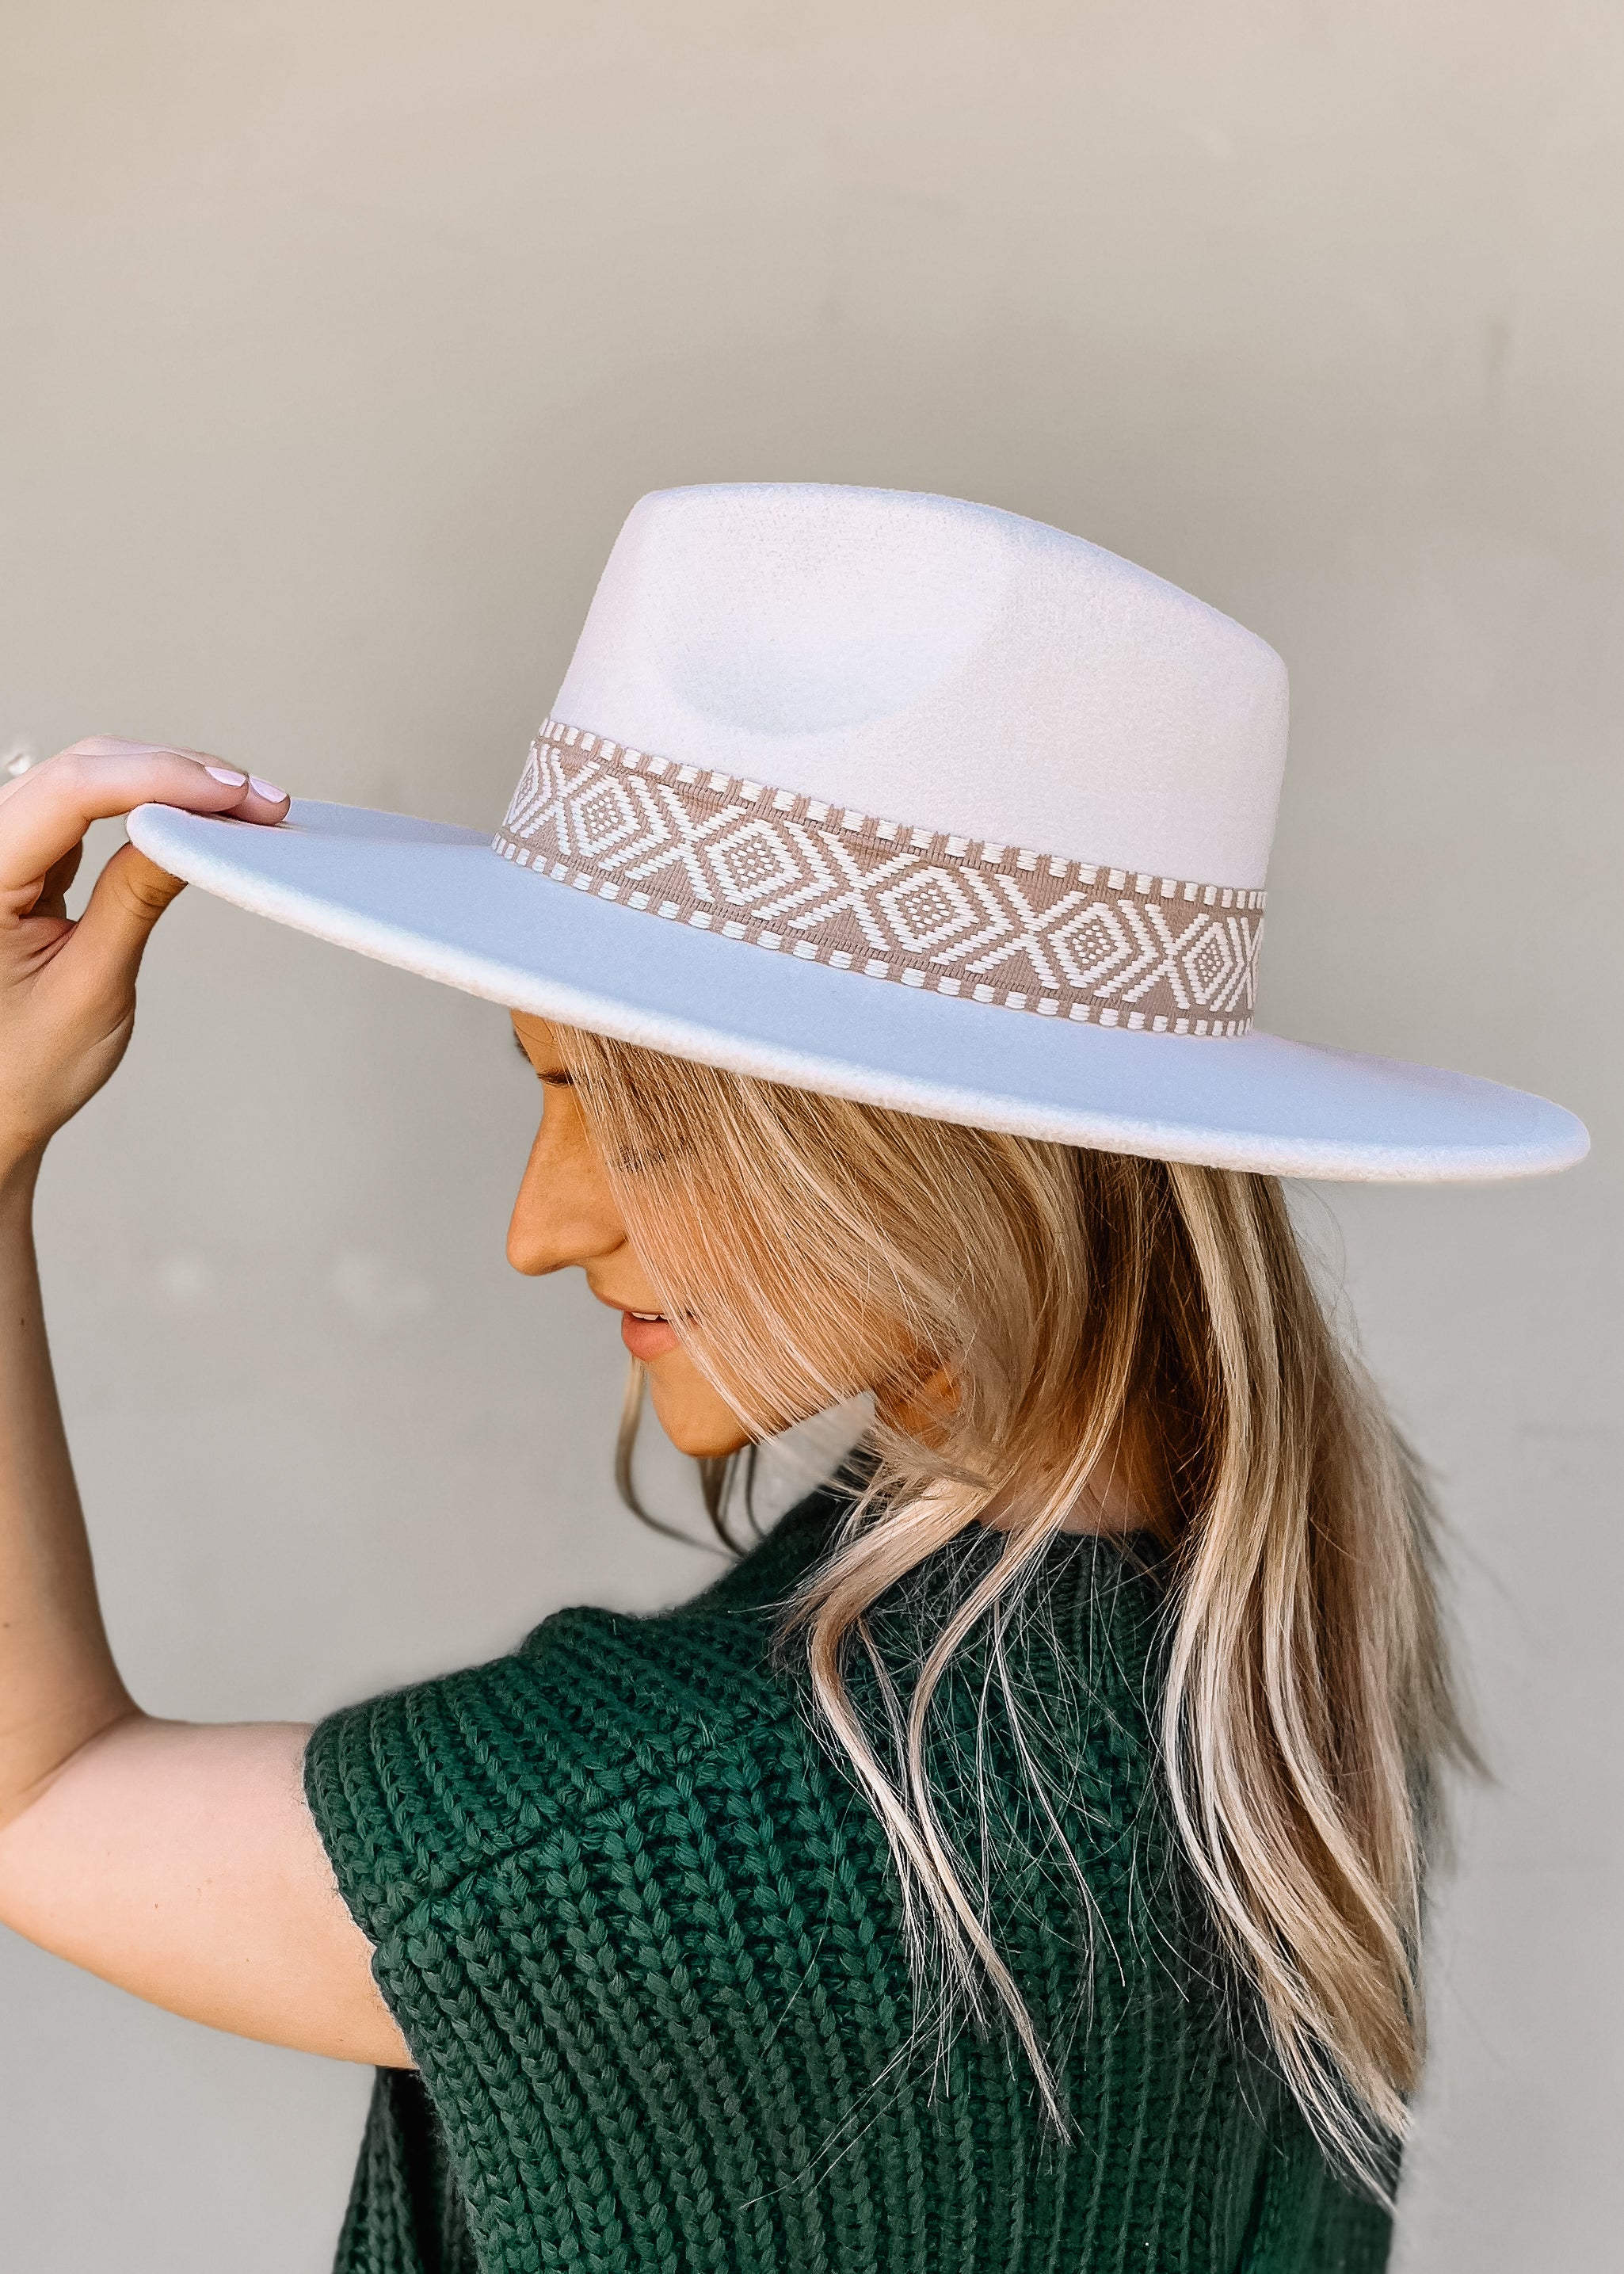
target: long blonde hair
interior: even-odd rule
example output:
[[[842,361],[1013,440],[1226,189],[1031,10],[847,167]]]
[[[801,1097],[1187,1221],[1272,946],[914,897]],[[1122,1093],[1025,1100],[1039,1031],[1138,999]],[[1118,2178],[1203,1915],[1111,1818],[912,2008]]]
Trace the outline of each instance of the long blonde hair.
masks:
[[[1173,1826],[1232,1960],[1256,1991],[1286,2082],[1329,2152],[1380,2196],[1424,2053],[1418,1952],[1423,1871],[1443,1761],[1470,1757],[1451,1693],[1433,1580],[1432,1512],[1418,1473],[1366,1374],[1331,1328],[1274,1178],[1042,1143],[844,1102],[569,1032],[560,1038],[636,1249],[694,1358],[757,1438],[865,1386],[881,1386],[875,1470],[830,1555],[790,1608],[820,1715],[879,1814],[900,1874],[916,1953],[940,1952],[951,1991],[1008,2016],[1057,2123],[1064,2120],[1045,2053],[940,1816],[925,1764],[929,1703],[952,1659],[977,1629],[999,1640],[1008,1612],[1091,1480],[1132,1443],[1170,1577],[1160,1743]],[[997,1553],[932,1637],[906,1702],[876,1664],[898,1741],[889,1758],[852,1703],[853,1653],[877,1655],[869,1615],[891,1588],[989,1513]]]

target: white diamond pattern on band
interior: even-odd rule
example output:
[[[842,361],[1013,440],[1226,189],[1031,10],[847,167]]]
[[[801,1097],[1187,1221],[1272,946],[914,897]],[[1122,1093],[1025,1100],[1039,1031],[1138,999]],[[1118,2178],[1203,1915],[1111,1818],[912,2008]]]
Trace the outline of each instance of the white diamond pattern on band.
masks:
[[[514,863],[598,897],[766,949],[881,979],[1041,1015],[1161,1033],[1234,1037],[1250,1029],[1265,892],[1147,875],[924,830],[620,745],[579,727],[548,720],[538,734],[493,849]]]

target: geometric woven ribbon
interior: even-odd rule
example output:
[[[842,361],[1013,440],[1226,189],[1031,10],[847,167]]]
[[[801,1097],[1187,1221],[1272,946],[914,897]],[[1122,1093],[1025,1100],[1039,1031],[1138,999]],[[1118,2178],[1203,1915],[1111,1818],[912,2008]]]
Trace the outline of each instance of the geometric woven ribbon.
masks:
[[[552,719],[540,729],[493,849],[517,865],[599,898],[765,949],[946,995],[1102,1026],[1213,1036],[1243,1035],[1250,1028],[1265,892],[1086,864],[1023,848],[929,831],[634,749]]]

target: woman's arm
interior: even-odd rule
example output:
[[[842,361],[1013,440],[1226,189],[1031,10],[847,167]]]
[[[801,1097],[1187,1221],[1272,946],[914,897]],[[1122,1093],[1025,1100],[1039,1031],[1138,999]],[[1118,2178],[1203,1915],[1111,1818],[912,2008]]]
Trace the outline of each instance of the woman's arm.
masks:
[[[290,1726],[221,1728],[156,1721],[140,1712],[124,1687],[102,1625],[87,1541],[51,1372],[32,1234],[33,1193],[45,1142],[117,1067],[133,1023],[135,974],[150,930],[181,885],[127,846],[109,862],[77,926],[63,906],[87,823],[149,801],[274,822],[286,803],[225,768],[213,772],[193,754],[108,742],[79,745],[0,793],[0,1923],[140,1996],[214,2026],[340,2058],[406,2066],[410,2056],[370,1976],[370,1947],[340,1899],[301,1788],[304,1729]]]

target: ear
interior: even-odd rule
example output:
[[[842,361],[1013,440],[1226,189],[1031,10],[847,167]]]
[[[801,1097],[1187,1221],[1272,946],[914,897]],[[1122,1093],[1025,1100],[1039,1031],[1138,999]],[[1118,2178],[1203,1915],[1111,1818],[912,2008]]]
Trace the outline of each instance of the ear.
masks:
[[[944,1363],[925,1373],[899,1374],[876,1389],[876,1416],[882,1425],[931,1448],[940,1445],[959,1405],[959,1389],[955,1374]]]

